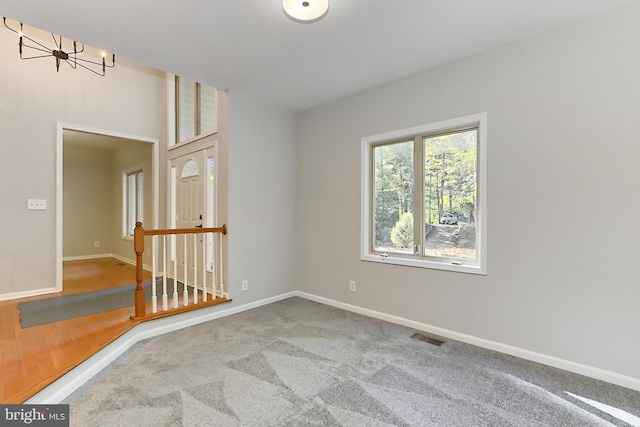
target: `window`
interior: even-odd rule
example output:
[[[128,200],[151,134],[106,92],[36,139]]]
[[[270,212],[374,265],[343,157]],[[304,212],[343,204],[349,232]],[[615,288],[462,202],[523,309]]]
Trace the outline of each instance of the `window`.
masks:
[[[143,222],[144,200],[144,173],[142,169],[123,173],[123,237],[133,237],[136,222]]]
[[[192,159],[188,159],[185,163],[182,171],[181,178],[185,178],[196,177],[199,175],[198,170],[198,166],[196,162]]]
[[[486,113],[364,138],[362,142],[363,193],[362,198],[362,244],[361,259],[370,261],[482,274],[486,274]]]
[[[181,77],[175,76],[175,101],[176,123],[176,142],[178,143],[186,141],[197,136],[213,132],[217,130],[216,92],[215,88],[197,83]]]

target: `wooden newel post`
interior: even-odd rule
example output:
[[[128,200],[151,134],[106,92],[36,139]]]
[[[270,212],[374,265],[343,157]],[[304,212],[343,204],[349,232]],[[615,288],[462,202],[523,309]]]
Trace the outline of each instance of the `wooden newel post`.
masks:
[[[134,248],[136,255],[136,279],[135,302],[135,318],[145,317],[145,293],[143,285],[143,262],[142,257],[144,250],[144,229],[141,222],[137,222],[134,231]]]

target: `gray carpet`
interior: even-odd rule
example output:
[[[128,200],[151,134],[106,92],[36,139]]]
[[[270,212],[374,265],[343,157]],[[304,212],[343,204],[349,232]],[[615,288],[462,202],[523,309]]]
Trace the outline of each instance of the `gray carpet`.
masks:
[[[134,306],[134,297],[136,285],[132,285],[62,296],[45,298],[31,301],[20,302],[17,307],[20,312],[21,323],[23,328],[59,321],[116,309]],[[151,282],[144,283],[146,303],[151,301]],[[162,282],[157,280],[157,295],[162,295]],[[167,279],[167,288],[169,292],[173,291],[172,279]],[[189,287],[189,294],[193,293],[193,288]],[[179,290],[183,285],[179,282]]]
[[[71,426],[577,426],[628,426],[624,422],[582,401],[577,397],[585,397],[620,409],[640,421],[640,393],[567,372],[449,340],[440,347],[412,338],[413,330],[298,298],[291,299],[140,342],[133,347],[69,397]]]

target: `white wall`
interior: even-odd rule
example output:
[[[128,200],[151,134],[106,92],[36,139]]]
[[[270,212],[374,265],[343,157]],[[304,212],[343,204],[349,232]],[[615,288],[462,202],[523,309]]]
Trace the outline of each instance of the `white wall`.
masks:
[[[54,58],[25,61],[19,59],[16,38],[8,31],[1,31],[0,36],[0,51],[4,52],[0,69],[0,136],[2,151],[0,163],[0,197],[3,209],[3,223],[11,225],[4,228],[0,240],[0,269],[5,277],[0,282],[0,299],[55,287],[56,273],[56,127],[59,122],[139,136],[159,139],[163,148],[166,144],[166,102],[164,74],[117,57],[116,68],[108,72],[106,77],[99,77],[83,70],[73,70],[63,64],[56,74]],[[27,198],[47,199],[47,211],[26,211]],[[161,198],[164,193],[164,183],[160,182]],[[41,37],[51,37],[45,33]]]
[[[294,252],[294,226],[296,158],[294,115],[255,98],[245,92],[232,90],[229,94],[229,233],[228,237],[229,253],[229,269],[228,284],[234,303],[245,303],[281,294],[293,290]],[[244,279],[249,280],[249,290],[241,293],[241,283]]]
[[[446,66],[298,115],[298,169],[295,279],[298,289],[328,298],[640,379],[640,342],[638,338],[640,289],[636,271],[640,230],[636,225],[640,212],[638,193],[638,119],[640,115],[640,57],[635,54],[640,36],[640,3]],[[488,276],[482,276],[363,262],[359,259],[360,231],[360,143],[361,137],[481,112],[488,112]],[[348,280],[357,280],[357,293],[348,292]]]

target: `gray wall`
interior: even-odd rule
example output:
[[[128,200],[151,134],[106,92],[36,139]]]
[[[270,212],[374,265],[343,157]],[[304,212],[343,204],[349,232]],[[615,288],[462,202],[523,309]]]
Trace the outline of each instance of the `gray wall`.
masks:
[[[3,223],[7,224],[0,240],[0,270],[4,272],[4,278],[0,283],[0,298],[54,288],[56,277],[56,185],[56,131],[58,122],[150,138],[159,138],[162,165],[166,144],[166,85],[164,74],[119,57],[117,66],[104,77],[99,77],[83,70],[75,70],[61,66],[60,72],[56,74],[53,58],[25,61],[19,59],[15,36],[7,30],[0,33],[0,51],[5,52],[0,69],[0,137],[3,149],[0,172]],[[47,199],[47,211],[26,211],[26,202],[28,198]],[[161,206],[165,198],[164,181],[160,181]],[[43,33],[41,37],[50,37],[49,33]]]
[[[295,289],[293,280],[294,262],[294,234],[296,158],[294,115],[255,98],[246,92],[232,90],[229,94],[229,205],[229,272],[228,281],[234,302],[245,303],[281,294]],[[249,280],[249,291],[241,293],[241,283],[244,279]]]
[[[298,167],[295,280],[297,288],[310,293],[481,338],[639,378],[640,341],[638,337],[640,288],[634,267],[638,257],[640,202],[638,196],[638,118],[640,114],[640,57],[635,54],[640,36],[640,3],[489,52],[300,114],[298,118]],[[360,139],[365,136],[481,112],[488,112],[488,276],[482,276],[364,262],[359,259],[360,229]],[[357,280],[357,293],[348,292],[348,280]]]
[[[63,165],[63,257],[73,257],[112,253],[113,193],[113,152],[103,148],[66,144],[63,149],[64,156]],[[94,247],[94,241],[100,242],[100,247]],[[120,189],[117,194],[122,194]]]
[[[123,198],[122,185],[122,172],[143,165],[145,173],[144,217],[143,222],[148,228],[152,228],[153,218],[152,144],[129,142],[117,148],[99,148],[88,145],[64,144],[63,181],[63,257],[78,257],[96,255],[113,254],[135,263],[132,239],[123,238],[122,227]],[[145,251],[143,259],[145,264],[150,265],[151,261],[150,251]],[[94,241],[100,241],[100,247],[94,248]],[[86,138],[90,140],[91,136],[87,134]],[[119,140],[114,138],[114,145]]]

